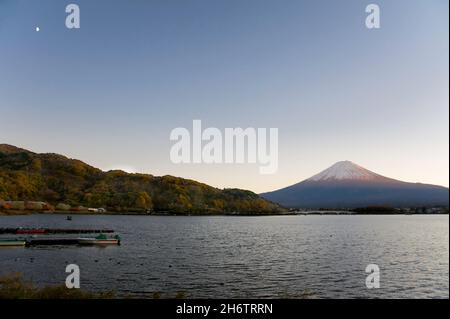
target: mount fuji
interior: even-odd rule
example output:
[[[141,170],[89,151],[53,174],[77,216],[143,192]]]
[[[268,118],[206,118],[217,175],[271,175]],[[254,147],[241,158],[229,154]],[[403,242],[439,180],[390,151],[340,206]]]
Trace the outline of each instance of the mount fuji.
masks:
[[[274,191],[261,194],[263,198],[279,203],[287,207],[302,208],[351,208],[372,206],[410,207],[431,206],[449,206],[449,189],[445,187],[426,184],[405,182],[389,178],[375,173],[349,161],[340,161],[325,170],[299,183]]]

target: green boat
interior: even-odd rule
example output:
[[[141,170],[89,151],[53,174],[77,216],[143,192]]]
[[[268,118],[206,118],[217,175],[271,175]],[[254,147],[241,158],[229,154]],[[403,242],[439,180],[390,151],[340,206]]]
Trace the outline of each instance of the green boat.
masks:
[[[17,247],[22,246],[22,247],[26,245],[26,240],[22,239],[0,239],[0,247]]]

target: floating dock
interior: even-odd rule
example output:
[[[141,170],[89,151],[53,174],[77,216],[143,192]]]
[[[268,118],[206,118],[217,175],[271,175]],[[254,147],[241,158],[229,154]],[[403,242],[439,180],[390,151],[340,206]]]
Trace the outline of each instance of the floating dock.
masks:
[[[5,238],[0,237],[0,247],[19,246],[55,245],[96,245],[100,246],[111,245],[120,245],[120,236],[116,235],[112,237],[108,237],[105,233],[114,233],[114,230],[110,229],[76,229],[36,228],[0,228],[0,234],[29,235],[25,237]],[[61,237],[51,236],[55,234],[99,234],[95,237],[75,237],[73,236]]]
[[[69,229],[47,228],[0,228],[0,234],[19,234],[23,235],[24,234],[36,235],[45,234],[78,234],[99,233],[97,234],[104,233],[114,233],[114,230],[110,229]]]
[[[32,238],[28,239],[26,244],[27,246],[44,245],[78,245],[79,241],[78,238]]]
[[[78,245],[95,245],[99,246],[114,245],[120,245],[120,237],[116,236],[113,238],[102,237],[86,238],[57,238],[45,237],[22,239],[0,239],[0,247],[38,246],[49,246],[53,245],[57,246]]]
[[[111,245],[120,245],[120,238],[117,234],[114,238],[109,238],[102,234],[98,236],[91,238],[57,238],[45,237],[31,238],[27,239],[26,244],[27,246],[48,245],[96,245],[100,246]]]

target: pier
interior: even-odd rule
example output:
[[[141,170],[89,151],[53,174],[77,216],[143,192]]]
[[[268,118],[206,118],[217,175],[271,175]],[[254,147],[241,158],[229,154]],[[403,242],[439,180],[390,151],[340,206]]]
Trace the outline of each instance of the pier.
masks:
[[[110,229],[77,229],[73,228],[69,229],[47,228],[0,228],[0,234],[83,234],[106,233],[114,233],[114,230]]]

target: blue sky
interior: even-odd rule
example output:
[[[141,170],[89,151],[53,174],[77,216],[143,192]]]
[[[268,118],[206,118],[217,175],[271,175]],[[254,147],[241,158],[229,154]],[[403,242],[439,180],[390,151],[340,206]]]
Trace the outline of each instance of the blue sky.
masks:
[[[0,0],[0,143],[9,143],[39,152],[58,152],[104,169],[120,168],[157,175],[168,174],[196,179],[218,187],[239,187],[261,192],[287,186],[310,176],[340,160],[350,160],[383,175],[408,181],[448,185],[449,144],[448,1],[298,1],[253,0],[89,1],[42,1]],[[276,175],[259,175],[258,165],[242,164],[230,165],[174,164],[169,160],[170,132],[175,127],[192,127],[192,119],[201,119],[205,127],[279,127],[279,169]],[[376,2],[381,8],[381,29],[371,31],[365,27],[365,6]],[[81,29],[72,31],[65,27],[65,5],[77,3],[81,10]]]

